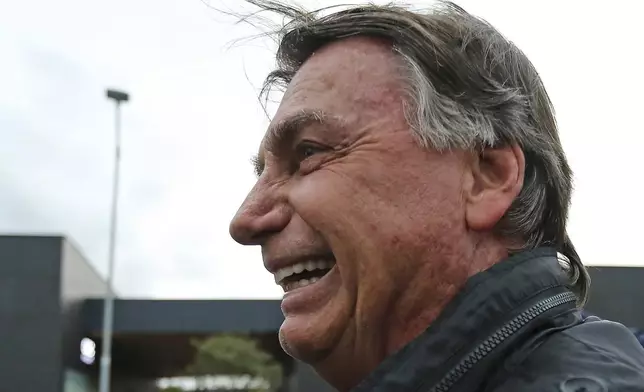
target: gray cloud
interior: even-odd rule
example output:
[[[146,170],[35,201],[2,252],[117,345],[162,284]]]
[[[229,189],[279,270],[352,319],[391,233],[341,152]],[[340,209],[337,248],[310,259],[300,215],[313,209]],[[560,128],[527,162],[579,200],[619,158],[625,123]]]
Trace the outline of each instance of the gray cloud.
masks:
[[[113,107],[103,96],[108,85],[129,90],[133,99],[123,109],[124,147],[116,286],[121,294],[140,297],[276,297],[280,293],[263,267],[258,249],[246,249],[232,242],[227,233],[228,222],[254,181],[249,162],[268,122],[256,100],[257,87],[273,63],[270,41],[255,41],[227,49],[236,38],[253,36],[258,31],[217,14],[199,1],[114,0],[108,3],[65,0],[56,2],[36,1],[9,2],[0,6],[0,232],[59,233],[70,235],[99,271],[105,272],[112,169]],[[502,3],[462,1],[469,10],[487,16],[523,48],[535,62],[551,92],[558,111],[564,141],[577,174],[577,192],[573,201],[571,231],[583,258],[594,263],[642,259],[642,249],[630,246],[610,247],[607,243],[636,243],[642,214],[632,196],[642,194],[629,168],[637,167],[641,138],[637,92],[644,89],[634,52],[637,23],[625,20],[637,14],[621,15],[610,36],[606,29],[593,30],[598,23],[607,24],[601,10],[557,3],[536,7],[524,18]],[[586,17],[578,24],[588,38],[572,52],[567,36],[580,8]],[[597,60],[596,41],[619,54],[617,63],[614,55]],[[625,202],[603,207],[617,196]],[[327,5],[335,1],[304,1],[310,4]],[[542,20],[549,20],[549,30],[542,32]],[[225,2],[235,9],[240,3],[233,0]],[[556,7],[558,19],[549,18]]]
[[[123,110],[124,133],[116,285],[121,294],[140,297],[261,297],[277,295],[269,275],[263,271],[257,251],[240,250],[227,236],[227,223],[253,180],[247,161],[259,138],[264,120],[254,97],[255,91],[241,71],[246,60],[236,55],[224,57],[222,49],[232,38],[221,33],[236,28],[213,23],[209,10],[199,2],[179,6],[171,2],[149,2],[148,7],[123,1],[101,14],[78,2],[65,1],[45,20],[31,20],[38,33],[10,21],[28,12],[24,4],[12,9],[15,18],[1,18],[3,33],[0,48],[10,60],[0,64],[0,85],[9,87],[0,98],[0,182],[0,232],[59,233],[70,235],[101,273],[106,271],[108,224],[112,173],[113,107],[103,96],[105,86],[126,87],[132,94],[132,100]],[[249,72],[264,73],[265,61],[252,60]],[[238,282],[231,282],[232,275],[240,278]]]

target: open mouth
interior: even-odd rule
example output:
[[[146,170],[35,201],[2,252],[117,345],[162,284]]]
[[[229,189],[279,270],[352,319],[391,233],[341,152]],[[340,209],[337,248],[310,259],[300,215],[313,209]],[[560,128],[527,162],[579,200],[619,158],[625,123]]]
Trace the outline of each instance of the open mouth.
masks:
[[[332,269],[335,264],[335,259],[331,257],[327,258],[311,260],[298,263],[291,266],[285,267],[279,270],[274,274],[276,283],[282,287],[285,293],[287,292],[316,283],[319,280],[327,274]]]

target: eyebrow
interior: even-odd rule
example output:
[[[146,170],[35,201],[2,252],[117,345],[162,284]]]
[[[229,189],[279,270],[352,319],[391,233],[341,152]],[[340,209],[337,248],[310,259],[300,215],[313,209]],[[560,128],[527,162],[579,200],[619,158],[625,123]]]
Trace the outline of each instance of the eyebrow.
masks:
[[[276,149],[286,141],[295,139],[304,129],[307,126],[313,123],[323,124],[331,117],[324,112],[319,110],[303,110],[285,118],[269,128],[262,144],[261,150],[272,151]],[[261,151],[250,160],[252,164],[256,175],[260,176],[264,169],[265,164],[264,159],[264,155]]]

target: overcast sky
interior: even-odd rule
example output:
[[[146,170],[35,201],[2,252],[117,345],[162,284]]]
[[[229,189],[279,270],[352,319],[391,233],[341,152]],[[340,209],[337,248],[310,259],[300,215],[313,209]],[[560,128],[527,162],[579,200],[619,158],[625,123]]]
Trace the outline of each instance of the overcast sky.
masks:
[[[272,42],[259,40],[239,43],[230,48],[233,41],[258,33],[251,27],[237,25],[198,0],[113,0],[106,2],[80,0],[0,1],[0,233],[59,233],[67,235],[101,272],[106,271],[113,139],[113,107],[104,97],[105,86],[123,88],[133,96],[123,111],[124,136],[122,190],[115,288],[123,295],[135,297],[206,298],[277,298],[282,293],[262,266],[259,249],[239,246],[228,237],[228,222],[255,181],[249,162],[268,123],[255,97],[263,78],[273,65]],[[459,5],[491,22],[526,52],[541,73],[556,108],[562,140],[575,174],[576,185],[569,230],[583,260],[590,265],[644,265],[642,192],[643,100],[642,28],[638,27],[644,4],[635,0],[592,1],[460,0]],[[212,0],[210,4],[239,9],[240,1]],[[300,1],[306,5],[332,5],[338,1]],[[405,1],[422,7],[429,1]]]

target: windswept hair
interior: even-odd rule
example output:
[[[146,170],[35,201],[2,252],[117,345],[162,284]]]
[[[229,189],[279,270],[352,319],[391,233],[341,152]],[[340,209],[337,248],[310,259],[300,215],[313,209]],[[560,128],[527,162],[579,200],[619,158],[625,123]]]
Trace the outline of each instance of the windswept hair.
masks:
[[[387,40],[401,62],[401,78],[406,89],[405,115],[420,145],[438,150],[465,149],[477,151],[517,144],[525,154],[525,178],[521,191],[497,226],[497,235],[520,240],[522,247],[509,250],[513,252],[544,246],[553,247],[559,252],[561,262],[570,275],[570,287],[579,295],[581,305],[586,301],[590,283],[590,278],[566,231],[566,225],[572,190],[572,174],[559,139],[553,107],[539,75],[524,53],[487,22],[468,13],[460,7],[450,2],[439,2],[422,12],[395,5],[369,5],[344,8],[330,12],[329,8],[311,11],[277,1],[261,0],[245,0],[258,8],[281,16],[285,22],[272,31],[278,43],[277,68],[269,74],[261,92],[266,95],[275,87],[286,87],[305,61],[316,51],[329,43],[355,36],[367,36]]]

